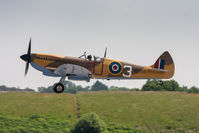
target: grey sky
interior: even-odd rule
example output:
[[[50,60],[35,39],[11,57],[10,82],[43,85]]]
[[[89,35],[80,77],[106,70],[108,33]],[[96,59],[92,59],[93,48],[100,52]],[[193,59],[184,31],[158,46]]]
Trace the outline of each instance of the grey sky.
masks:
[[[41,73],[30,67],[28,75],[24,78],[25,63],[18,57],[26,52],[30,35],[32,38],[32,52],[39,53],[49,53],[70,56],[79,56],[85,51],[96,55],[103,56],[105,47],[108,47],[108,58],[112,58],[122,60],[141,65],[152,65],[155,61],[164,51],[168,50],[171,54],[174,60],[176,67],[176,72],[173,79],[177,80],[180,84],[190,86],[194,85],[199,86],[198,73],[199,75],[199,51],[199,1],[195,0],[55,0],[0,0],[0,57],[1,61],[0,72],[0,85],[4,84],[8,86],[19,86],[24,88],[28,86],[35,88],[41,86],[46,86],[51,85],[58,81],[58,78],[47,77],[42,75]],[[102,81],[108,85],[114,85],[130,87],[141,87],[145,80],[131,80],[121,81],[115,80],[113,81]],[[83,85],[91,85],[95,80],[90,83],[82,82],[75,83]]]

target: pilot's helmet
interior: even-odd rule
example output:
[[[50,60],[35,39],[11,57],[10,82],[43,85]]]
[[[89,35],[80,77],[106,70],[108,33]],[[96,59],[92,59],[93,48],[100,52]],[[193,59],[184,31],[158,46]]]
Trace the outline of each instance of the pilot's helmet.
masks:
[[[91,57],[93,56],[89,55],[88,54],[87,59],[91,60],[93,58]]]

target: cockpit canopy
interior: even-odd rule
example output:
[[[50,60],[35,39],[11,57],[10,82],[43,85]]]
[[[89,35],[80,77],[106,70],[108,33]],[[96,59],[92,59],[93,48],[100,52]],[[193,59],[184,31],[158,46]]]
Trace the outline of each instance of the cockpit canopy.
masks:
[[[98,56],[89,54],[87,56],[85,51],[84,54],[79,57],[80,58],[91,61],[95,61],[99,62],[103,60],[104,59]]]

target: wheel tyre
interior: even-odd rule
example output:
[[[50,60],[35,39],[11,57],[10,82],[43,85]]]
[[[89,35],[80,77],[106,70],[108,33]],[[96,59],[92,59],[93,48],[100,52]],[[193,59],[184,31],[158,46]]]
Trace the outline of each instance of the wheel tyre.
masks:
[[[62,93],[64,90],[65,89],[63,84],[59,83],[56,83],[53,88],[55,93]]]

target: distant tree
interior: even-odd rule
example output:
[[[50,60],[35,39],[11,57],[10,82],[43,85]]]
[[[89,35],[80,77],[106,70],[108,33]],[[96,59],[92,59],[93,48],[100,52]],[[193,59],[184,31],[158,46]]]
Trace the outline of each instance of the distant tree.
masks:
[[[168,81],[164,81],[163,84],[163,89],[169,91],[180,91],[181,88],[180,88],[178,83],[174,80],[170,80]]]
[[[140,91],[140,89],[138,88],[131,88],[130,91]]]
[[[36,90],[31,89],[28,87],[24,89],[21,90],[23,91],[27,91],[34,92]]]
[[[7,89],[8,88],[4,85],[3,85],[1,86],[0,87],[0,91],[6,91]]]
[[[118,90],[121,91],[129,91],[130,89],[126,87],[119,87]]]
[[[144,84],[141,90],[144,91],[158,91],[162,90],[162,86],[160,85],[155,81],[153,81],[147,80],[146,84]]]
[[[113,91],[118,91],[119,90],[118,87],[114,86],[110,86],[108,89],[108,90]]]
[[[82,91],[86,92],[89,91],[90,86],[83,87],[81,86],[77,86],[78,90],[78,91]]]
[[[188,87],[183,85],[181,88],[185,91],[189,90],[188,89]]]
[[[92,85],[91,90],[94,91],[107,90],[108,90],[108,87],[104,84],[98,81],[97,81]]]
[[[135,88],[130,89],[126,87],[120,87],[114,86],[110,86],[108,89],[108,90],[113,91],[131,91],[135,90],[136,89],[136,91],[140,89],[136,88]],[[134,90],[132,90],[132,89],[133,89]]]
[[[70,93],[75,94],[79,91],[78,90],[77,88],[66,88],[64,92],[65,93]]]
[[[64,86],[67,88],[76,88],[76,85],[70,81],[64,81]]]
[[[159,85],[157,81],[153,80],[147,80],[146,84],[144,85],[143,86],[141,90],[144,91],[159,91],[163,90],[168,91],[184,91],[185,89],[179,86],[178,82],[174,81],[176,80],[163,81],[163,85]]]
[[[76,85],[73,83],[69,81],[67,81],[65,87],[66,85],[66,90],[64,92],[75,94],[80,91],[89,91],[90,86],[89,88],[89,86],[83,87],[80,85]]]
[[[0,91],[29,91],[33,92],[34,90],[29,88],[23,89],[22,89],[18,87],[17,88],[15,87],[8,87],[4,85],[0,86]]]
[[[187,90],[188,93],[199,93],[199,88],[198,88],[194,86]]]
[[[47,87],[38,87],[38,91],[44,93],[54,93],[53,88],[53,86],[48,86],[50,87],[45,88]]]

